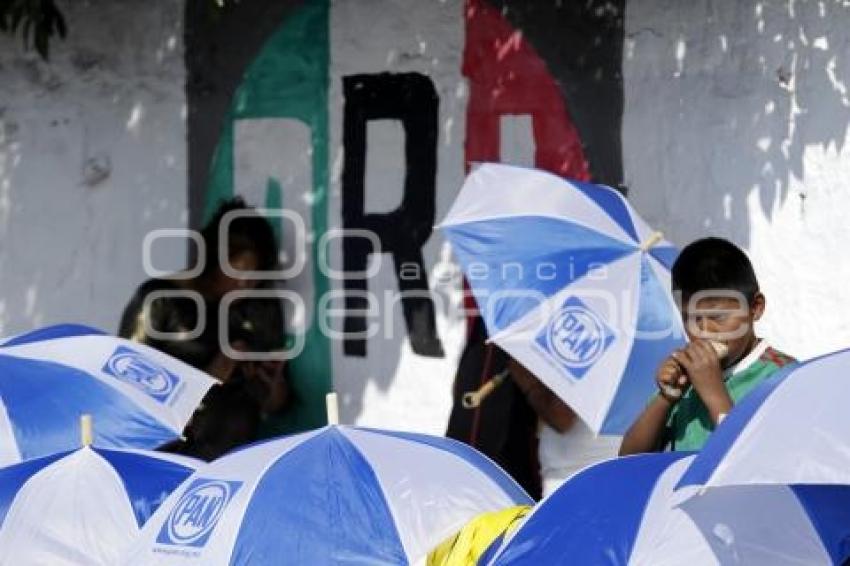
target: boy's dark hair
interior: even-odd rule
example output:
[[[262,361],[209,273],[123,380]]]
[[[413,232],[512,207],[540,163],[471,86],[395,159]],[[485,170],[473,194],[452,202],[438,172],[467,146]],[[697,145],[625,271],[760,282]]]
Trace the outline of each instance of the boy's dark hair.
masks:
[[[752,264],[744,252],[730,241],[714,237],[709,237],[694,241],[683,249],[677,258],[672,268],[672,288],[674,292],[681,292],[683,300],[687,300],[697,292],[711,290],[729,290],[741,293],[750,305],[759,289],[759,285]]]
[[[263,271],[275,269],[278,263],[278,247],[273,230],[268,220],[256,212],[254,208],[247,206],[242,197],[235,197],[221,203],[213,216],[201,231],[201,235],[206,243],[206,259],[204,274],[210,273],[212,269],[219,267],[218,249],[219,243],[219,227],[226,213],[236,210],[247,211],[246,216],[240,216],[232,220],[228,227],[228,252],[231,256],[247,251],[256,253],[259,264],[258,270]]]

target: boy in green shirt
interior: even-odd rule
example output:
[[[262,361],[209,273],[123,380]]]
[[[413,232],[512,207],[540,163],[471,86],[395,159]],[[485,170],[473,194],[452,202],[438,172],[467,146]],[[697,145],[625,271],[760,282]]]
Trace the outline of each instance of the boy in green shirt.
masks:
[[[716,426],[736,403],[760,383],[780,368],[794,362],[792,358],[774,349],[755,335],[754,322],[760,319],[765,309],[765,297],[760,291],[752,265],[744,252],[728,241],[717,238],[705,238],[694,242],[683,250],[672,267],[672,289],[679,296],[682,315],[689,342],[684,348],[674,351],[661,365],[656,375],[659,391],[625,435],[620,448],[620,455],[657,451],[668,445],[674,450],[700,450]],[[716,343],[722,344],[720,356]]]

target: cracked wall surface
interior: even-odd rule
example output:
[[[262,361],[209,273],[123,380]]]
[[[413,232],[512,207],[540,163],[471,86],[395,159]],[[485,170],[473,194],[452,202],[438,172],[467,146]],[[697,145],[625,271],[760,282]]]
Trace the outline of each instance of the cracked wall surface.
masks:
[[[674,0],[631,0],[627,5],[623,60],[625,107],[623,126],[624,176],[631,200],[644,216],[679,246],[704,235],[726,236],[749,251],[769,303],[759,331],[781,348],[799,357],[809,357],[850,346],[850,321],[846,305],[850,303],[850,264],[847,260],[850,228],[844,217],[850,209],[850,164],[846,146],[850,106],[846,86],[850,73],[850,33],[846,30],[850,7],[840,2],[678,2]]]
[[[70,31],[67,41],[55,40],[50,63],[42,62],[34,52],[24,52],[18,37],[0,36],[0,270],[0,336],[20,332],[39,325],[67,321],[86,323],[115,332],[121,310],[136,286],[143,280],[141,239],[153,228],[185,226],[186,220],[185,76],[183,60],[182,1],[168,0],[151,5],[130,0],[111,1],[65,2],[64,7]],[[154,257],[164,270],[182,266],[185,246],[157,246]]]

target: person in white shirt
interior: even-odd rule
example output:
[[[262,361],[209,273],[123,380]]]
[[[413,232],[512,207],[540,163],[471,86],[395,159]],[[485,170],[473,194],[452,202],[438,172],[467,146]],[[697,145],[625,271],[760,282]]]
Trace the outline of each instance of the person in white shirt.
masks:
[[[544,497],[556,490],[561,484],[576,472],[594,463],[616,457],[622,437],[614,436],[598,436],[558,397],[533,374],[515,360],[511,359],[508,366],[513,379],[539,418],[538,438],[539,442],[538,453]]]

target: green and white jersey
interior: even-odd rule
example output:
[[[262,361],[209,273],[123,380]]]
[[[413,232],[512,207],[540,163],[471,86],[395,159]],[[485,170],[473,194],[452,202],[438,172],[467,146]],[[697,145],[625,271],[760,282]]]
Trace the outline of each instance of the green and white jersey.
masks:
[[[715,427],[707,409],[694,389],[690,388],[670,412],[667,423],[667,435],[672,451],[696,451],[702,448]],[[736,404],[759,384],[784,366],[796,362],[793,358],[770,347],[765,340],[761,340],[752,351],[734,366],[723,373],[729,395]]]

